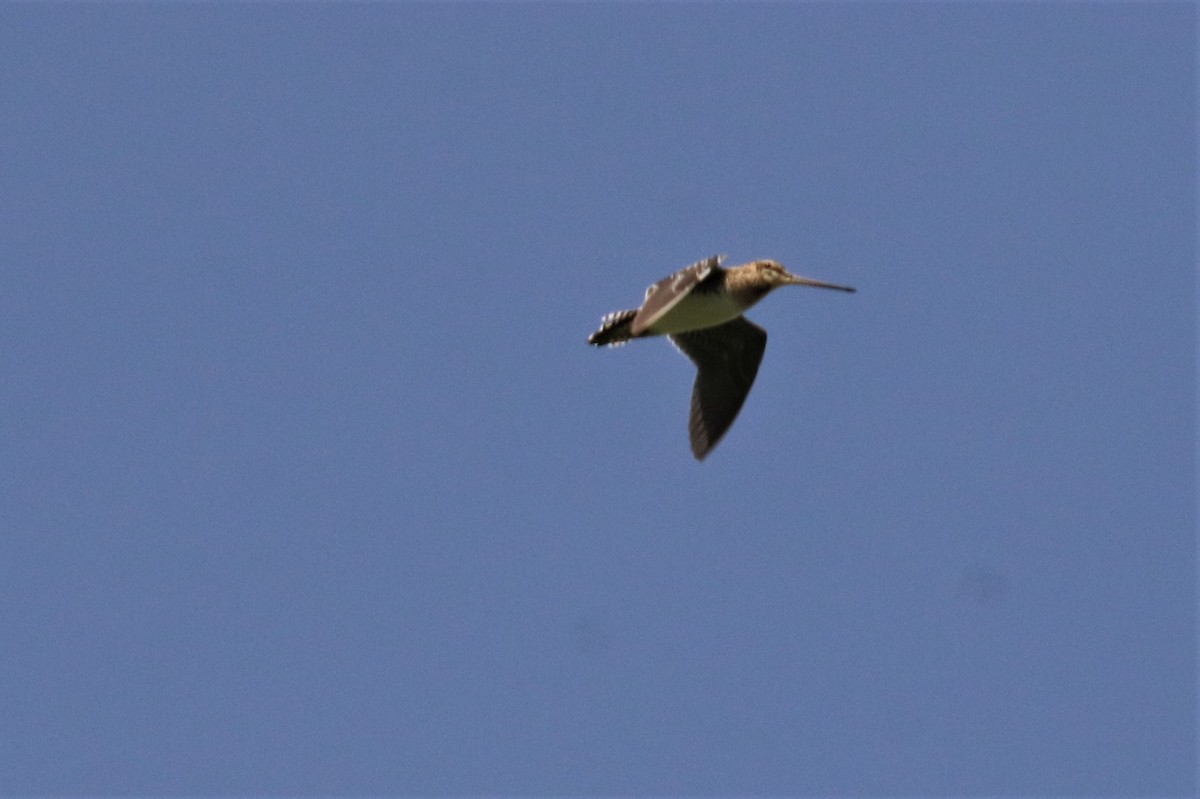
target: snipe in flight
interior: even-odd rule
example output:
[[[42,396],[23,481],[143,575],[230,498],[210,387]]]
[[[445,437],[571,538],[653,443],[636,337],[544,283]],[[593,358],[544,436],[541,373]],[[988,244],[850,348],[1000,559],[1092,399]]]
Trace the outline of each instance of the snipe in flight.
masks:
[[[601,326],[587,341],[596,346],[617,346],[635,338],[665,335],[698,367],[691,400],[689,431],[692,451],[697,460],[703,460],[722,438],[736,418],[756,377],[766,347],[767,331],[744,318],[743,313],[776,288],[786,285],[803,285],[852,292],[856,289],[794,275],[773,260],[759,260],[726,269],[721,266],[725,256],[714,256],[691,265],[647,288],[642,307],[604,315]]]

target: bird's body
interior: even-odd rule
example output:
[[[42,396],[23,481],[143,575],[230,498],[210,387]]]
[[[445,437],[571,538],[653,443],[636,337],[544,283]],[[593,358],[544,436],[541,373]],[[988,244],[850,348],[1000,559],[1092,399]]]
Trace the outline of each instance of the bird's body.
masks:
[[[587,339],[590,344],[616,346],[635,338],[665,335],[694,362],[698,370],[692,397],[689,430],[693,454],[701,461],[731,426],[741,408],[757,374],[766,345],[767,333],[741,315],[775,288],[784,285],[806,285],[852,292],[853,288],[794,276],[775,261],[760,260],[727,269],[721,268],[722,256],[714,256],[686,267],[648,287],[642,307],[608,314],[602,320],[601,327]]]
[[[732,294],[715,291],[704,291],[698,285],[686,299],[644,330],[642,334],[668,334],[683,333],[722,324],[742,315],[743,307]]]

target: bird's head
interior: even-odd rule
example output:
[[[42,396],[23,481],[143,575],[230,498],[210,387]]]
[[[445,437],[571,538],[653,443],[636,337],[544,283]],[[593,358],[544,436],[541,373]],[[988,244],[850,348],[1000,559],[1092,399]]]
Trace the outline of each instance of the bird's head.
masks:
[[[753,263],[759,280],[771,289],[786,285],[800,285],[839,290],[847,292],[855,292],[854,288],[846,286],[824,282],[796,275],[790,272],[779,263],[772,260],[760,260]]]

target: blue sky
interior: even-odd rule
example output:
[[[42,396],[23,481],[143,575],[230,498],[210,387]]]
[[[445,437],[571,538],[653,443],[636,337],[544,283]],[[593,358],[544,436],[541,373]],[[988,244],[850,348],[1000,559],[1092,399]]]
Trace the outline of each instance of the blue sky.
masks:
[[[0,413],[0,792],[12,794],[1190,794],[1196,790],[1196,12],[1190,4],[920,4],[873,5],[8,4],[0,8],[0,252]],[[584,343],[604,312],[636,305],[648,283],[714,252],[778,260],[800,274],[858,286],[858,294],[783,289],[749,314],[771,334],[763,369],[738,423],[706,463],[691,460],[685,431],[692,366],[663,340],[598,351]]]

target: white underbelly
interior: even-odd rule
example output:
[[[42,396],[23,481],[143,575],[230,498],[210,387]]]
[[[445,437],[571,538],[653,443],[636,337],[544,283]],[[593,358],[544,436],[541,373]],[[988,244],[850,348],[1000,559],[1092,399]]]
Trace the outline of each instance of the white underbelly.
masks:
[[[650,327],[651,332],[662,334],[680,333],[715,326],[729,321],[741,315],[742,309],[726,295],[716,294],[692,294],[685,298]]]

